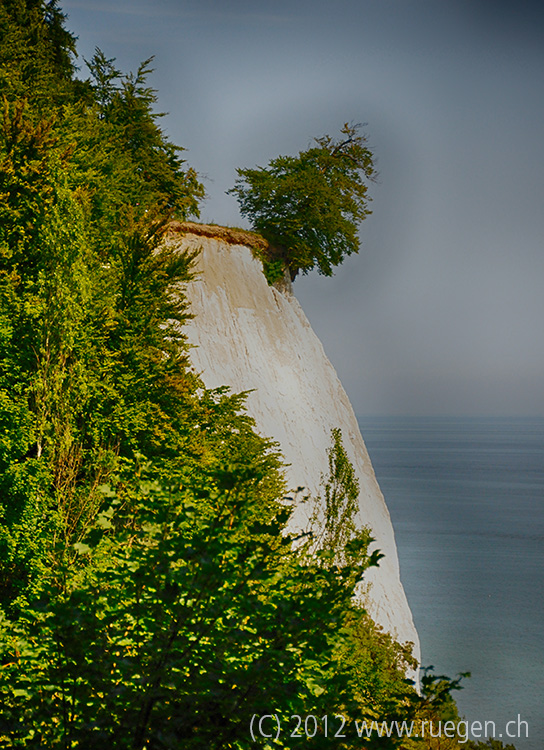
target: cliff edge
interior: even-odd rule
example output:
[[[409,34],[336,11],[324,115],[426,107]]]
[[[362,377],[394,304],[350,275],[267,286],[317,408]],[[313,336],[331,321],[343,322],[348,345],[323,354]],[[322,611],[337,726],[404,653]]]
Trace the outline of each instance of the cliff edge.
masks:
[[[193,347],[191,362],[209,389],[227,384],[235,392],[252,390],[247,400],[247,408],[261,433],[277,441],[288,464],[287,479],[293,490],[302,485],[308,493],[316,493],[322,476],[328,473],[327,449],[331,446],[331,429],[341,428],[346,451],[355,469],[360,485],[359,523],[370,526],[378,548],[385,554],[378,568],[369,569],[365,580],[370,583],[368,608],[375,619],[399,641],[414,643],[414,654],[419,660],[419,640],[400,579],[397,552],[390,516],[378,484],[349,399],[297,300],[286,286],[279,290],[268,285],[260,264],[248,246],[232,243],[238,239],[213,237],[214,231],[189,233],[177,227],[169,236],[169,241],[183,249],[200,249],[197,279],[188,285],[187,294],[195,318],[187,323],[184,331]],[[302,528],[306,525],[308,509],[302,504],[295,509],[292,526]]]

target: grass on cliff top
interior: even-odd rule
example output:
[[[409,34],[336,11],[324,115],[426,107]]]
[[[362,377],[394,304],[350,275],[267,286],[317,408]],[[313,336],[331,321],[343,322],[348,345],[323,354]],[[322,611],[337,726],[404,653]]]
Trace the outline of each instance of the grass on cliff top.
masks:
[[[203,236],[222,240],[230,244],[237,245],[245,245],[261,251],[266,251],[269,247],[269,243],[259,234],[251,231],[236,227],[228,227],[212,224],[202,224],[195,222],[186,222],[172,221],[168,226],[168,233],[173,234],[192,234],[198,236]]]
[[[286,274],[286,265],[284,257],[261,235],[255,232],[236,227],[228,227],[212,224],[202,224],[195,222],[185,222],[173,221],[168,225],[167,232],[171,236],[177,234],[189,234],[222,240],[232,245],[243,245],[251,248],[255,257],[261,261],[264,275],[269,285],[285,284]],[[290,282],[287,286],[290,290]]]

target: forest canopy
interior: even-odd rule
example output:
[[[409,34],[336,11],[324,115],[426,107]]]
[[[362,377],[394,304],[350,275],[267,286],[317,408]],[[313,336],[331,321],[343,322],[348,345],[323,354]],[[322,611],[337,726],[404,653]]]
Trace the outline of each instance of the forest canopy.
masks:
[[[191,314],[183,291],[193,274],[195,254],[177,252],[163,239],[169,219],[195,217],[204,191],[196,173],[182,158],[183,150],[167,140],[155,112],[156,94],[148,83],[152,60],[145,60],[135,73],[123,74],[100,49],[88,63],[88,78],[76,76],[74,40],[56,0],[0,0],[0,83],[3,96],[0,135],[0,700],[0,748],[248,748],[273,746],[250,738],[251,717],[276,712],[279,716],[341,714],[346,720],[457,717],[450,693],[458,683],[430,677],[419,696],[405,674],[414,665],[409,645],[400,645],[373,623],[356,593],[367,568],[378,563],[379,552],[369,553],[370,533],[353,525],[357,490],[338,430],[331,435],[328,477],[323,478],[322,526],[308,529],[296,545],[288,526],[293,501],[287,494],[277,445],[259,435],[244,408],[244,395],[206,388],[191,368],[183,324]],[[366,746],[394,748],[399,740],[373,733]],[[329,747],[330,741],[320,724],[312,747]],[[360,747],[350,735],[335,747]],[[274,747],[291,747],[288,737],[276,740]]]

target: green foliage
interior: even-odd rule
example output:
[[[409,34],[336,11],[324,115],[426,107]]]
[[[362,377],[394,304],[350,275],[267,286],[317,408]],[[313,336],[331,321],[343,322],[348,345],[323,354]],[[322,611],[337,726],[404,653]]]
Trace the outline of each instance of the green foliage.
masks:
[[[0,81],[5,95],[0,133],[0,701],[0,748],[30,748],[252,748],[249,727],[252,714],[343,714],[348,718],[412,716],[443,703],[418,697],[405,678],[410,652],[376,627],[357,599],[360,580],[381,555],[368,552],[370,533],[356,524],[358,485],[337,429],[332,433],[329,466],[313,536],[296,545],[288,529],[289,514],[278,447],[258,434],[244,407],[245,395],[205,389],[190,367],[183,324],[190,316],[183,289],[191,279],[195,254],[175,252],[163,239],[169,217],[196,214],[203,188],[157,125],[155,92],[146,85],[150,60],[126,77],[98,50],[90,64],[91,80],[77,81],[73,67],[74,41],[54,0],[5,0],[0,3]],[[364,189],[354,191],[350,159],[370,159],[354,129],[346,128],[342,144],[324,138],[301,158],[305,180],[314,175],[334,188],[325,207],[353,216],[366,210]],[[315,262],[326,273],[352,246],[334,243]],[[290,268],[308,269],[314,261],[293,255]],[[329,748],[331,740],[318,733],[312,746]],[[395,747],[395,740],[372,741],[368,747]],[[269,263],[272,276],[282,268],[277,258]],[[453,685],[445,683],[436,689],[443,696]],[[289,736],[273,746],[291,747]]]
[[[421,684],[421,689],[424,705],[440,709],[440,717],[448,719],[457,717],[457,710],[452,695],[452,691],[462,689],[461,683],[462,679],[470,677],[470,673],[466,672],[460,674],[455,681],[444,675],[435,675],[432,671],[432,667],[422,669]]]
[[[65,102],[70,96],[74,71],[75,37],[64,28],[65,16],[58,7],[57,0],[0,0],[0,11],[0,91],[11,100],[31,98],[37,110],[42,116],[53,108]]]
[[[149,58],[140,65],[136,74],[122,75],[114,65],[114,60],[108,60],[101,50],[97,50],[89,65],[91,76],[91,87],[96,104],[98,117],[107,132],[113,136],[112,146],[117,154],[121,153],[131,161],[131,192],[125,198],[140,206],[141,212],[155,205],[168,210],[183,221],[192,215],[198,216],[198,202],[205,194],[193,168],[183,169],[184,161],[180,156],[183,150],[167,140],[156,122],[162,115],[153,112],[153,107],[157,100],[156,93],[146,82],[152,71],[150,64],[153,58]]]
[[[476,742],[474,741],[468,740],[465,746],[468,750],[516,750],[513,744],[509,744],[505,745],[499,740],[492,738],[487,739],[489,740]]]
[[[79,555],[74,565],[52,578],[43,595],[15,624],[6,622],[2,658],[6,666],[0,675],[3,710],[0,734],[15,747],[95,746],[100,741],[113,748],[138,747],[251,747],[249,725],[252,715],[278,711],[286,721],[294,714],[338,712],[356,719],[386,709],[387,688],[368,697],[367,678],[381,661],[365,649],[367,669],[361,669],[362,639],[353,653],[355,621],[361,626],[361,611],[351,603],[354,590],[369,562],[361,559],[342,566],[324,566],[304,550],[294,550],[291,537],[283,532],[290,512],[274,501],[274,495],[263,490],[262,451],[252,456],[245,451],[245,469],[220,465],[197,476],[183,463],[163,474],[151,462],[124,462],[120,473],[102,488],[104,502],[93,526],[75,548]],[[389,638],[388,667],[399,682],[399,658]],[[318,735],[312,745],[327,748],[330,739]],[[268,455],[266,475],[273,471],[273,456]],[[288,736],[277,747],[290,747]],[[367,641],[375,643],[369,630],[365,629]]]
[[[263,265],[263,271],[270,286],[271,285],[275,284],[283,278],[285,273],[285,263],[283,259],[279,258],[270,258],[266,253],[259,253],[261,261]]]
[[[88,260],[82,207],[77,195],[66,186],[66,158],[52,134],[49,122],[41,120],[35,124],[28,118],[23,104],[6,105],[0,139],[0,182],[2,225],[0,232],[0,318],[2,322],[2,367],[0,371],[0,392],[5,394],[1,406],[5,433],[1,462],[0,486],[7,528],[3,528],[0,537],[1,560],[6,588],[16,597],[31,582],[33,587],[43,563],[43,537],[53,534],[58,520],[54,507],[53,483],[59,486],[64,480],[62,467],[71,452],[73,438],[72,399],[82,374],[73,357],[85,338],[84,320],[89,292]]]
[[[345,608],[342,619],[344,638],[336,644],[335,657],[337,669],[343,671],[348,682],[351,699],[356,707],[355,718],[378,718],[382,721],[412,719],[418,699],[406,676],[407,672],[416,669],[417,664],[412,655],[412,644],[401,645],[374,622],[364,607],[364,601],[360,591],[362,576],[356,581],[350,580],[351,596],[350,606]],[[369,554],[369,547],[373,541],[368,527],[362,525],[359,516],[359,484],[352,464],[343,445],[341,429],[337,428],[331,431],[331,445],[327,452],[329,470],[327,476],[322,476],[320,496],[313,499],[314,509],[310,519],[310,540],[307,547],[313,564],[317,564],[333,573],[355,565],[362,571],[378,564],[383,555],[377,549]]]
[[[327,451],[329,470],[328,477],[321,477],[322,497],[318,498],[311,520],[312,532],[315,542],[315,547],[319,552],[320,556],[330,564],[339,565],[366,555],[369,544],[373,541],[368,528],[358,526],[356,517],[358,512],[359,483],[354,470],[343,445],[341,430],[337,428],[331,431],[331,446]],[[376,564],[382,555],[376,551],[372,559]]]
[[[134,76],[121,77],[115,102],[95,101],[93,84],[73,79],[73,37],[63,29],[63,16],[54,3],[22,1],[0,4],[0,24],[5,33],[0,61],[4,97],[0,136],[0,421],[4,432],[0,445],[0,591],[4,608],[14,612],[39,590],[44,572],[62,557],[91,521],[97,512],[96,485],[112,471],[118,456],[136,449],[150,451],[163,443],[170,453],[192,443],[192,430],[180,431],[181,414],[196,397],[197,380],[190,376],[181,326],[188,315],[181,287],[189,279],[192,258],[157,249],[169,214],[175,213],[183,218],[196,207],[203,189],[156,124],[154,91],[145,87],[146,65]],[[140,172],[146,162],[158,165],[154,177]],[[115,116],[106,117],[105,108],[115,109]]]
[[[242,214],[250,219],[253,229],[263,235],[271,244],[271,250],[264,262],[266,276],[277,276],[270,268],[279,258],[289,271],[293,280],[300,271],[306,273],[315,268],[324,275],[331,276],[335,266],[341,263],[344,257],[358,251],[359,243],[357,236],[358,224],[370,213],[367,182],[375,177],[372,154],[365,144],[367,139],[357,132],[360,126],[345,124],[337,141],[326,135],[315,140],[315,145],[296,157],[281,156],[271,161],[266,168],[238,169],[238,180],[229,192],[237,196]]]

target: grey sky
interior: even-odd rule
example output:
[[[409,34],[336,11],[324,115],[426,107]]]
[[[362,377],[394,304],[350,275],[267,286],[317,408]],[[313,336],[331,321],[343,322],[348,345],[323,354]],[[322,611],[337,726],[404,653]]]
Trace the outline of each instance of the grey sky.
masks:
[[[236,1],[122,0],[114,2],[67,0],[68,26],[79,38],[79,51],[88,59],[97,45],[125,70],[135,69],[142,59],[155,54],[153,85],[159,92],[159,108],[170,113],[163,123],[174,141],[187,148],[187,160],[203,176],[209,196],[203,207],[202,220],[243,226],[235,200],[224,193],[234,183],[236,167],[264,165],[273,157],[306,148],[313,136],[337,133],[344,121],[363,122],[381,174],[372,190],[374,214],[361,225],[362,253],[347,260],[331,280],[313,274],[296,281],[295,291],[347,389],[357,413],[424,414],[544,414],[544,207],[544,11],[538,3],[429,0],[300,0]]]

